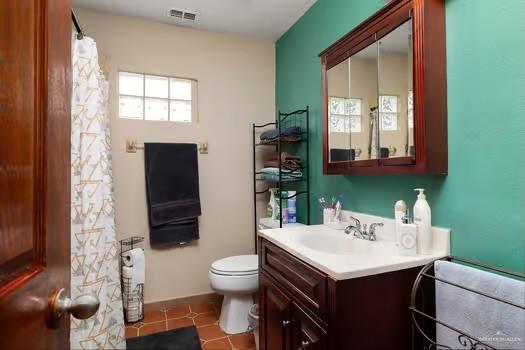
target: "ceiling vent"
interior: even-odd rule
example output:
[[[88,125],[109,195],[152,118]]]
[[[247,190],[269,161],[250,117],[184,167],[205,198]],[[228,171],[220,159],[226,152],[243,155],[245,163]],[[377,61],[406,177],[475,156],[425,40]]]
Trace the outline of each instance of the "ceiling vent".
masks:
[[[198,13],[194,11],[184,10],[173,8],[169,10],[168,14],[169,16],[178,20],[189,21],[197,21],[198,17]]]

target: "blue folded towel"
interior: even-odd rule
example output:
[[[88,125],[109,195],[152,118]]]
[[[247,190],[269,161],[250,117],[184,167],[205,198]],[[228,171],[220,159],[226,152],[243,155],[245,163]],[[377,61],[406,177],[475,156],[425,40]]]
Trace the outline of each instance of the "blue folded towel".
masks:
[[[281,137],[298,136],[302,135],[301,134],[301,128],[299,127],[290,127],[281,130]],[[273,140],[278,138],[279,137],[279,133],[278,129],[272,129],[261,133],[260,138],[262,140]]]
[[[274,181],[279,181],[279,169],[274,167],[269,167],[261,169],[261,178],[265,180]],[[301,179],[303,175],[301,171],[297,170],[291,171],[286,169],[282,169],[281,174],[281,181],[291,181]]]

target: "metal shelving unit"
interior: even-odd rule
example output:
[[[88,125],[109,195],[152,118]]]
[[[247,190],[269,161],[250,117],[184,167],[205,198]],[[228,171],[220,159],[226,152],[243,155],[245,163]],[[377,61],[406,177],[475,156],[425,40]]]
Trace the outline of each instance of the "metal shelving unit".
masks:
[[[304,108],[288,113],[283,113],[279,112],[276,122],[269,123],[258,125],[252,123],[253,151],[253,194],[254,216],[254,230],[255,248],[257,253],[257,232],[258,228],[257,211],[257,196],[269,192],[270,188],[277,188],[276,194],[281,201],[296,197],[296,196],[305,195],[306,203],[306,224],[310,225],[310,184],[309,161],[309,105]],[[262,174],[257,170],[256,159],[256,155],[258,147],[274,147],[277,154],[279,165],[279,177],[278,181],[271,181],[257,177]],[[290,180],[283,179],[283,173],[287,172],[282,170],[281,161],[281,156],[284,150],[293,149],[300,152],[302,159],[302,166],[295,170],[300,170],[303,174],[302,178],[298,179]],[[278,139],[273,142],[269,142],[263,143],[257,140],[257,131],[269,127],[272,126],[278,130]],[[297,141],[281,141],[281,131],[290,127],[301,127],[301,139]],[[282,197],[280,192],[290,190],[296,191],[296,195]],[[270,183],[275,184],[272,186],[268,185],[265,189],[258,189],[258,183]],[[279,227],[283,227],[282,214],[279,219]]]

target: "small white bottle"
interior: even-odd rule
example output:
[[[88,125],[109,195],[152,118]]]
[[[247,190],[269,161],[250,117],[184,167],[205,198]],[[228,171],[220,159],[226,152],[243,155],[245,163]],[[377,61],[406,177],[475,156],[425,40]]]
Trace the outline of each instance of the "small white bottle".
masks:
[[[270,193],[270,199],[267,206],[267,217],[274,219],[275,205],[275,188],[271,188],[269,189]]]
[[[417,247],[418,235],[417,226],[413,223],[402,223],[400,226],[398,250],[400,255],[405,256],[417,256]]]
[[[397,246],[399,246],[399,242],[400,226],[403,222],[403,217],[408,214],[407,213],[407,207],[406,203],[402,200],[398,200],[395,204],[394,210],[395,222],[395,242]]]
[[[419,188],[414,191],[419,191],[413,212],[414,218],[414,222],[417,226],[418,246],[418,253],[423,255],[427,255],[432,253],[432,244],[431,221],[431,209],[427,201],[424,193],[424,189]]]

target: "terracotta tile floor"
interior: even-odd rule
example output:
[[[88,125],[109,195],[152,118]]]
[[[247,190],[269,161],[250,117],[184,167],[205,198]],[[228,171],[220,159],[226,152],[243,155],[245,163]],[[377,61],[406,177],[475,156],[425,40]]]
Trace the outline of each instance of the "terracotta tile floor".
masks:
[[[140,322],[126,325],[126,337],[129,338],[195,325],[197,328],[201,341],[203,349],[227,350],[255,350],[255,344],[253,333],[249,332],[235,335],[228,335],[223,332],[218,325],[218,321],[220,309],[220,303],[209,303],[191,304],[171,309],[146,312],[144,319]]]

